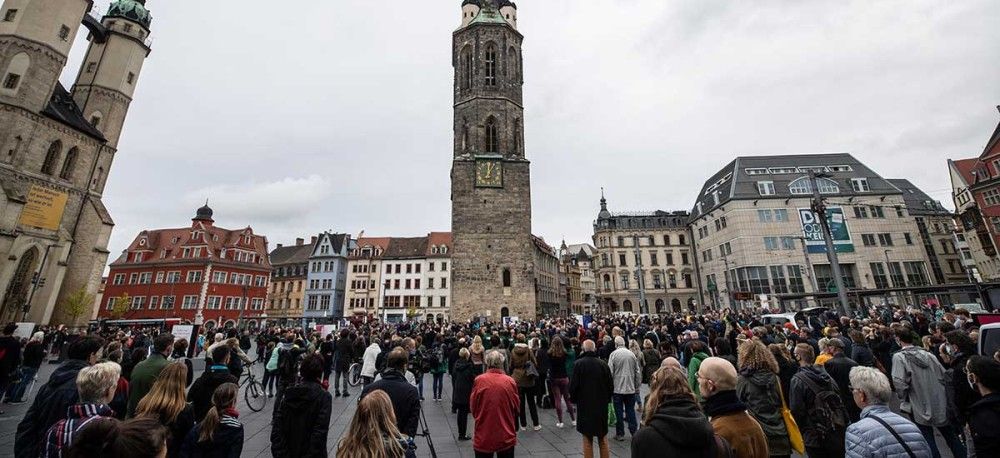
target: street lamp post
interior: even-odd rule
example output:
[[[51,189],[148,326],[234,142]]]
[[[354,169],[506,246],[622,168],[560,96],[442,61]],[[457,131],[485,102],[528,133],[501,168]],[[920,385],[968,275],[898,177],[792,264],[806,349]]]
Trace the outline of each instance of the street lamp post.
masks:
[[[248,297],[249,284],[244,283],[242,287],[243,294],[242,301],[240,305],[238,317],[237,322],[237,326],[242,332],[243,328],[243,319],[244,309],[246,308]]]
[[[27,315],[30,309],[36,291],[40,283],[44,283],[44,277],[42,277],[45,271],[50,249],[55,248],[61,248],[62,246],[57,244],[53,244],[46,247],[44,255],[38,271],[34,275],[32,279],[32,286],[28,298],[23,307],[22,321],[27,321]]]
[[[639,234],[633,234],[633,238],[636,260],[636,270],[635,275],[637,282],[639,297],[639,314],[648,313],[648,306],[646,303],[644,280],[644,276],[642,266],[641,252],[639,246]]]

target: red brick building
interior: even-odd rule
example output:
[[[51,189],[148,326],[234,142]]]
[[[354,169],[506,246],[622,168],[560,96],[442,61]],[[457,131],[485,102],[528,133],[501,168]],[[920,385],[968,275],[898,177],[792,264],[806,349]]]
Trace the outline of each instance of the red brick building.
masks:
[[[199,209],[189,228],[143,230],[116,261],[112,262],[99,313],[99,319],[159,319],[176,318],[197,324],[199,317],[205,327],[236,326],[243,307],[242,319],[251,327],[257,326],[267,319],[265,305],[271,269],[267,253],[267,239],[263,236],[254,234],[251,228],[231,230],[214,226],[213,211],[207,205]]]
[[[962,261],[966,268],[974,267],[983,281],[992,282],[1000,280],[1000,209],[1000,123],[998,123],[979,157],[948,161],[952,184],[952,193],[960,225],[959,229],[961,238],[957,240],[957,244],[962,253]],[[995,305],[1000,297],[996,291],[992,291]]]

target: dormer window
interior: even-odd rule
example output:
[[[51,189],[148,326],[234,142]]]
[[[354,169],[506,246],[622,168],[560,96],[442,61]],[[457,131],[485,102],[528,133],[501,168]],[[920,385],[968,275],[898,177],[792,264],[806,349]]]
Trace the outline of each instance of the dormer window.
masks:
[[[146,240],[145,238],[141,238],[139,241],[139,246],[145,246],[146,244]]]

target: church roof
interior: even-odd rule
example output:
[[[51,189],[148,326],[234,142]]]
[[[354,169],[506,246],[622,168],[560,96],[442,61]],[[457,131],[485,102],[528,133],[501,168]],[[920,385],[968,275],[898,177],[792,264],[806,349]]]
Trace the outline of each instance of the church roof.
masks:
[[[101,132],[94,127],[90,122],[85,119],[83,114],[71,95],[60,82],[57,82],[50,100],[47,106],[43,109],[42,114],[102,142],[107,141]]]
[[[118,17],[131,20],[140,24],[148,30],[150,26],[152,18],[149,12],[145,7],[145,0],[117,0],[110,5],[108,12],[105,17]]]

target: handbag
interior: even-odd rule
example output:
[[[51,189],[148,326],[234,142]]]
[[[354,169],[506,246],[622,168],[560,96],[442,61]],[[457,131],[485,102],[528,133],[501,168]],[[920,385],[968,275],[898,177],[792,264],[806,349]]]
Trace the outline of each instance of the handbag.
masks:
[[[525,363],[525,372],[526,376],[530,377],[535,378],[539,377],[539,373],[536,368],[534,364],[530,361]]]
[[[804,441],[800,430],[790,410],[785,403],[783,392],[780,381],[777,384],[779,393],[779,397],[781,401],[781,412],[787,431],[791,447],[795,451],[801,455],[804,455],[805,451]]]

